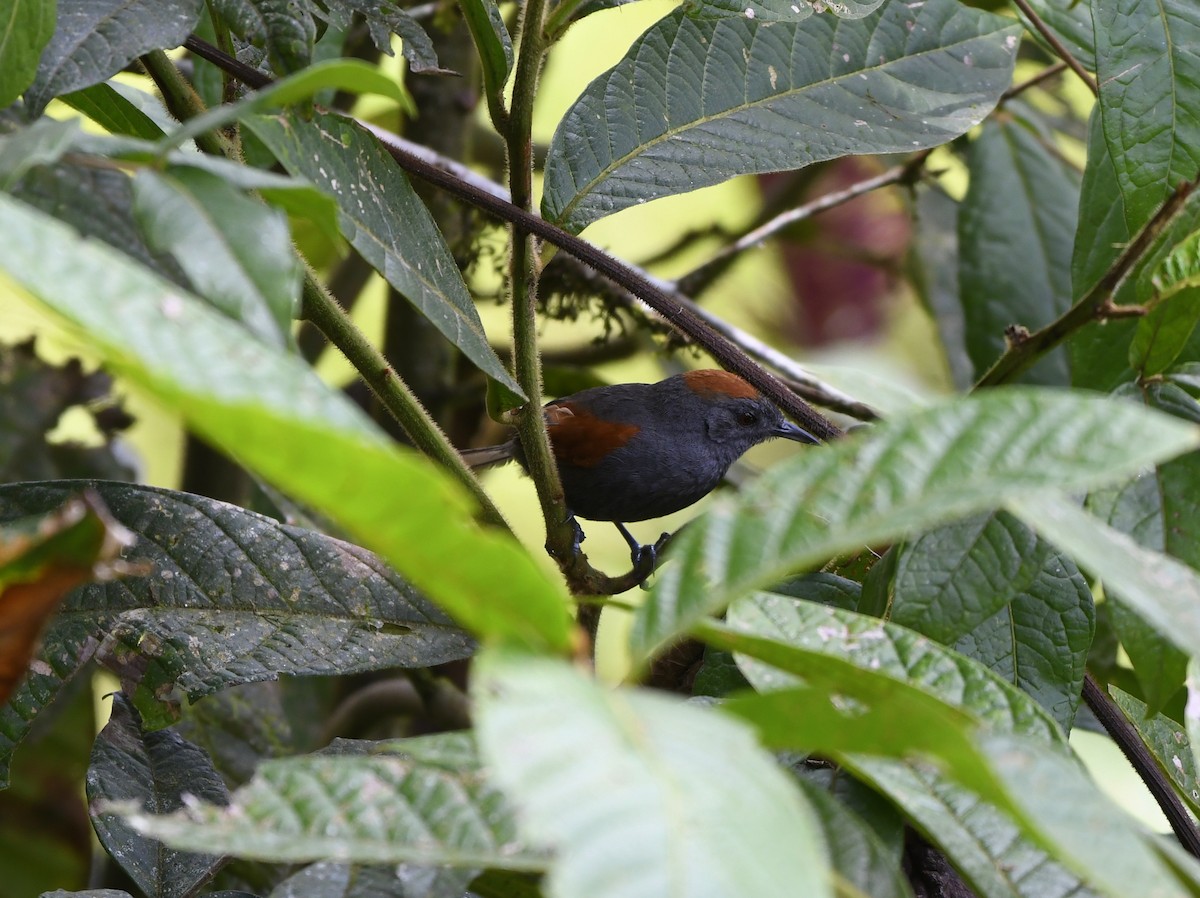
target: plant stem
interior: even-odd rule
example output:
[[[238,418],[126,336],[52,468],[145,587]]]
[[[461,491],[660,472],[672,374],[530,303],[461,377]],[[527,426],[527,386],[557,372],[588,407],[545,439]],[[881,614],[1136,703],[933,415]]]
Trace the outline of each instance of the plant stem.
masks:
[[[167,108],[179,121],[184,122],[201,114],[206,111],[202,101],[171,60],[160,50],[154,50],[140,57],[141,62],[159,90]],[[217,156],[232,156],[232,147],[222,134],[212,132],[196,135],[194,139],[197,147],[206,154]]]
[[[307,270],[302,289],[302,316],[322,331],[345,356],[384,406],[395,418],[416,448],[432,458],[464,485],[480,504],[484,521],[507,528],[507,523],[469,468],[407,386],[397,375],[380,352],[353,323],[348,314],[323,288],[311,271]]]
[[[519,436],[529,472],[536,486],[547,534],[547,547],[555,558],[570,560],[575,532],[568,522],[562,486],[550,446],[540,403],[542,392],[542,371],[537,339],[537,289],[540,264],[535,236],[520,222],[513,222],[510,263],[514,374],[529,400],[517,422]],[[532,218],[532,116],[537,84],[546,51],[542,29],[547,0],[526,0],[515,72],[506,143],[512,204]]]
[[[1134,267],[1151,248],[1197,186],[1197,179],[1181,184],[1142,228],[1100,280],[1077,302],[1056,320],[1036,331],[1011,342],[1008,348],[976,384],[976,388],[1006,383],[1025,371],[1040,358],[1080,328],[1104,316],[1104,309],[1110,305],[1112,298]]]
[[[1098,96],[1098,86],[1094,78],[1083,67],[1033,9],[1026,0],[1014,0],[1015,4],[1028,19],[1033,26],[1054,50],[1057,55],[1079,76],[1094,96]]]
[[[1085,674],[1082,698],[1134,768],[1164,814],[1181,845],[1194,857],[1200,858],[1200,834],[1180,799],[1137,732],[1107,693],[1090,674]]]

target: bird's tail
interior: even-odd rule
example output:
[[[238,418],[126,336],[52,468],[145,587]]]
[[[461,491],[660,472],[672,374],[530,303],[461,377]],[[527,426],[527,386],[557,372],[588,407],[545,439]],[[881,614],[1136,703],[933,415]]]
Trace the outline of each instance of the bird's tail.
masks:
[[[515,458],[515,439],[502,444],[480,448],[460,450],[460,454],[468,466],[474,469],[479,469],[505,463]]]

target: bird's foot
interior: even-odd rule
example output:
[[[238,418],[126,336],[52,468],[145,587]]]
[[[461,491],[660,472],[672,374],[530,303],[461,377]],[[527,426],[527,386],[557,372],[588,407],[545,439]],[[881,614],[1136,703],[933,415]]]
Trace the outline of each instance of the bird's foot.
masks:
[[[639,543],[622,523],[614,522],[629,546],[631,551],[631,559],[634,571],[640,575],[642,582],[656,570],[658,558],[671,539],[671,533],[662,533],[657,541],[651,545],[644,545]]]
[[[573,535],[570,553],[570,559],[578,558],[582,554],[581,547],[582,542],[586,539],[586,535],[574,515],[569,510],[564,521],[571,526]],[[551,546],[550,542],[547,540],[546,547],[549,554],[560,561],[565,561],[568,559],[561,559],[559,555]]]

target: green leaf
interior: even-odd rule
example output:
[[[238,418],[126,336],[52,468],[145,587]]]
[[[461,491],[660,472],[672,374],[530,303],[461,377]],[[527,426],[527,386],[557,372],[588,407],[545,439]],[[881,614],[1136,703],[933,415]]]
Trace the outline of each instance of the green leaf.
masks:
[[[310,65],[317,30],[311,14],[313,6],[309,3],[298,3],[293,0],[210,0],[214,15],[219,16],[233,34],[265,50],[275,71],[285,75],[299,71]]]
[[[1127,719],[1136,729],[1163,774],[1173,783],[1178,794],[1194,813],[1200,813],[1200,777],[1197,770],[1197,763],[1187,732],[1184,727],[1165,715],[1152,713],[1146,704],[1115,686],[1109,685],[1108,690],[1114,701]]]
[[[1145,829],[1111,802],[1087,776],[1081,765],[1030,741],[1001,735],[983,737],[981,747],[990,760],[992,767],[1020,809],[1026,827],[1039,835],[1039,839],[1095,888],[1114,898],[1133,896],[1192,896],[1200,871],[1194,859],[1179,852],[1169,863],[1159,855],[1155,842],[1160,836]],[[1182,883],[1173,869],[1177,863],[1181,871]]]
[[[1126,535],[1107,526],[1066,499],[1049,492],[1042,495],[1028,495],[1009,499],[1007,504],[1011,511],[1074,558],[1082,567],[1103,581],[1107,594],[1112,594],[1136,612],[1170,642],[1189,655],[1200,642],[1200,573],[1169,556],[1143,548]]]
[[[56,0],[9,0],[0,27],[0,109],[9,106],[31,83],[38,68],[39,58],[55,30]]]
[[[1133,668],[1144,699],[1154,711],[1161,710],[1184,685],[1189,656],[1176,646],[1137,614],[1120,602],[1112,602],[1111,619],[1114,630]]]
[[[24,95],[26,105],[32,115],[39,115],[52,98],[105,81],[139,56],[152,50],[179,46],[196,25],[203,2],[199,0],[58,0],[54,35],[41,54],[36,77]]]
[[[37,167],[50,165],[56,162],[75,145],[79,134],[79,123],[75,121],[59,121],[51,119],[37,121],[31,126],[0,137],[0,187],[7,190],[28,172]]]
[[[269,146],[289,173],[306,178],[333,197],[341,210],[341,226],[354,248],[482,371],[521,397],[520,388],[490,347],[477,310],[442,234],[402,171],[371,136],[345,117],[321,114],[306,122],[294,116],[248,120],[247,127]]]
[[[631,645],[636,664],[698,620],[743,595],[842,553],[894,540],[961,516],[1002,505],[1007,497],[1032,494],[1051,488],[1080,489],[1111,482],[1196,445],[1200,430],[1127,402],[1065,392],[1007,389],[916,410],[831,445],[811,448],[766,473],[736,500],[717,501],[673,541],[669,554],[675,563],[658,572],[651,593],[634,614]]]
[[[698,21],[679,11],[654,24],[615,67],[594,81],[563,118],[552,141],[545,172],[544,217],[573,231],[624,207],[722,182],[735,175],[791,169],[844,155],[910,151],[943,143],[977,125],[1009,84],[1018,41],[1011,21],[961,6],[953,0],[929,0],[917,6],[892,1],[865,18],[851,21],[816,15],[799,24],[734,18]]]
[[[1126,201],[1119,188],[1116,168],[1105,136],[1100,109],[1096,106],[1089,119],[1087,146],[1087,160],[1081,184],[1078,222],[1072,259],[1072,294],[1075,299],[1081,297],[1096,284],[1132,237],[1125,209]]]
[[[608,690],[563,662],[494,653],[479,656],[472,675],[481,753],[499,783],[513,799],[530,841],[556,850],[548,876],[548,891],[561,898],[607,895],[778,896],[831,896],[828,866],[815,817],[795,787],[755,742],[748,729],[710,709],[689,705],[662,694],[633,689]]]
[[[991,726],[996,725],[1045,740],[1063,742],[1065,738],[1050,714],[1029,696],[980,665],[908,629],[871,617],[763,592],[736,602],[728,612],[728,629],[761,638],[753,647],[753,656],[778,670],[774,671],[755,661],[739,658],[739,665],[757,690],[773,689],[794,683],[794,677],[778,674],[779,669],[803,678],[810,685],[840,680],[828,672],[830,667],[852,668],[898,684],[900,689],[919,690],[943,705],[951,706]],[[762,639],[771,640],[769,658],[762,653]],[[736,648],[746,655],[752,654],[749,648]],[[706,639],[712,625],[705,624]]]
[[[38,671],[0,712],[0,775],[13,748],[57,691],[89,662],[97,644],[106,642],[105,658],[139,686],[135,698],[143,712],[161,726],[165,714],[155,706],[178,686],[193,700],[229,686],[292,674],[349,673],[391,667],[422,667],[468,656],[474,647],[462,631],[377,558],[362,549],[312,531],[286,525],[230,505],[188,494],[147,487],[100,483],[92,486],[116,518],[141,538],[124,556],[127,562],[146,566],[148,573],[75,591],[45,633]],[[11,520],[54,508],[86,483],[19,484],[0,488],[0,520]]]
[[[1075,59],[1089,71],[1095,71],[1094,35],[1090,2],[1078,0],[1029,0],[1029,5],[1039,17],[1061,41]],[[1027,33],[1052,51],[1036,29],[1027,26]],[[1014,10],[1024,22],[1028,18],[1019,10]]]
[[[958,280],[958,220],[962,205],[935,185],[920,184],[916,186],[915,229],[908,267],[918,296],[937,328],[951,378],[955,386],[965,392],[974,381],[974,369],[965,347],[965,319]]]
[[[291,342],[291,325],[298,309],[302,269],[292,245],[290,232],[284,215],[255,199],[249,198],[216,175],[195,168],[172,167],[162,172],[143,170],[134,179],[134,211],[147,241],[153,249],[173,255],[199,294],[225,315],[245,326],[256,338],[273,347],[287,347]]]
[[[155,141],[162,139],[164,132],[154,120],[108,83],[102,83],[65,95],[59,98],[65,103],[91,119],[111,133]]]
[[[1129,234],[1137,233],[1180,181],[1194,178],[1200,165],[1200,53],[1200,19],[1191,0],[1158,0],[1152,4],[1131,0],[1093,0],[1092,9],[1096,40],[1096,73],[1099,86],[1099,115],[1124,208],[1125,222]]]
[[[249,858],[289,862],[335,858],[346,861],[393,864],[407,862],[465,867],[542,870],[548,861],[518,841],[512,813],[504,797],[479,769],[458,770],[400,757],[310,756],[262,762],[250,783],[234,792],[227,808],[198,803],[168,815],[147,814],[128,804],[106,808],[124,817],[135,830],[169,844]]]
[[[1051,322],[1072,305],[1069,265],[1076,228],[1076,210],[1079,204],[1079,177],[1025,125],[1007,116],[989,118],[966,154],[971,182],[958,216],[959,286],[964,315],[966,348],[974,366],[975,378],[987,370],[1006,347],[1006,328],[1017,325],[1032,331]],[[1027,382],[1066,386],[1069,381],[1064,351],[1056,350],[1035,365],[1023,379]]]
[[[180,410],[195,431],[288,494],[324,512],[362,544],[375,549],[429,597],[481,635],[547,650],[569,651],[572,631],[566,600],[561,589],[509,535],[480,527],[471,519],[468,495],[429,461],[394,446],[358,409],[326,385],[300,360],[264,348],[238,326],[193,297],[95,241],[81,241],[64,226],[0,194],[0,230],[10,236],[0,243],[0,270],[62,318],[89,334],[89,346],[116,371]]]
[[[815,0],[758,0],[754,2],[743,2],[739,0],[689,0],[683,5],[687,14],[695,19],[741,17],[751,20],[797,22],[805,19],[814,14],[827,11],[841,18],[855,19],[865,17],[880,7],[884,0],[836,0],[826,3]]]
[[[149,813],[168,814],[183,807],[185,794],[212,803],[225,804],[230,796],[207,753],[168,730],[144,733],[138,714],[121,693],[115,693],[109,721],[96,739],[87,776],[87,796],[90,803],[125,800],[138,802]],[[91,818],[101,845],[145,894],[162,898],[187,898],[212,876],[222,859],[216,855],[173,850],[132,830],[122,819],[94,810]]]
[[[311,864],[278,884],[267,898],[372,898],[408,898],[413,895],[422,898],[461,898],[465,895],[476,895],[474,891],[468,892],[467,887],[473,877],[470,871],[440,868],[433,881],[427,876],[420,878],[420,873],[430,868],[403,865],[355,865],[324,861]],[[421,871],[411,875],[410,870]]]
[[[894,581],[890,619],[965,653],[1032,695],[1050,711],[1063,729],[1070,730],[1078,703],[1086,659],[1094,631],[1094,608],[1089,588],[1073,562],[1011,515],[996,511],[930,531],[902,548]]]
[[[106,167],[64,161],[55,165],[34,168],[12,187],[13,196],[72,227],[79,234],[103,242],[186,289],[188,280],[172,257],[152,251],[145,242],[132,216],[132,179],[122,172]]]
[[[987,733],[1015,734],[1063,747],[1065,738],[1044,710],[1023,693],[972,662],[901,627],[861,615],[765,596],[733,605],[729,627],[761,633],[755,646],[769,648],[771,666],[741,658],[745,673],[758,689],[776,689],[794,682],[793,673],[850,697],[846,689],[863,678],[880,677],[894,681],[897,692],[907,698],[918,690],[928,698],[975,718]],[[840,757],[841,764],[887,797],[948,855],[979,895],[989,898],[1043,898],[1048,894],[1092,895],[1085,887],[1017,827],[1011,818],[961,785],[948,780],[928,764],[855,754]],[[879,714],[892,715],[887,689],[877,685]],[[836,666],[850,664],[859,672],[852,675],[830,673],[830,662]],[[852,700],[839,702],[845,713],[855,717],[859,708]],[[907,735],[912,721],[899,721],[895,732]]]
[[[1200,318],[1200,288],[1184,288],[1165,297],[1146,315],[1139,319],[1129,350],[1129,366],[1137,372],[1140,379],[1146,379],[1162,373],[1174,364],[1189,342]]]
[[[852,811],[823,788],[801,779],[800,788],[819,820],[829,849],[833,866],[844,882],[857,890],[856,894],[873,898],[911,898],[912,890],[901,872],[898,861],[875,832]]]
[[[487,94],[491,96],[501,96],[513,65],[513,49],[511,39],[496,0],[461,0],[460,6],[480,58]]]
[[[411,110],[413,101],[399,82],[382,73],[379,69],[360,60],[339,58],[316,63],[234,103],[212,109],[190,120],[159,142],[159,154],[163,155],[197,135],[221,128],[235,121],[243,121],[262,112],[310,98],[319,91],[330,88],[362,94],[378,94],[394,100],[403,108]]]

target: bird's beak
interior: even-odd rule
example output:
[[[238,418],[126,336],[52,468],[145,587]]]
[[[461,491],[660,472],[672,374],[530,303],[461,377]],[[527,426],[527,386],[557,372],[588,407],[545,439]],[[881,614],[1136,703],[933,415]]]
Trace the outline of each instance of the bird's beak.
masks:
[[[785,420],[782,425],[773,432],[774,436],[780,437],[800,442],[814,444],[818,444],[821,442],[807,431],[790,421]]]

